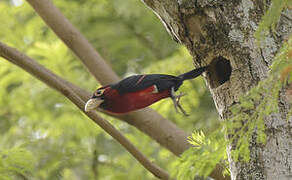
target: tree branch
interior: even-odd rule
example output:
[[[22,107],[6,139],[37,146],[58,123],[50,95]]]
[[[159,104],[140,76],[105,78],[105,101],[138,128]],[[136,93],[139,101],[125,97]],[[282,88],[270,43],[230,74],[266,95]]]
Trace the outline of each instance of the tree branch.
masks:
[[[79,57],[82,62],[88,69],[93,76],[102,84],[107,84],[115,82],[119,80],[118,76],[114,73],[110,66],[108,65],[94,48],[80,32],[66,19],[63,15],[53,4],[50,0],[27,0],[29,3],[42,18],[45,22],[56,34],[75,54],[75,55]]]
[[[149,171],[155,176],[161,179],[168,179],[169,177],[168,173],[153,163],[145,156],[124,136],[113,126],[107,121],[102,118],[95,112],[84,112],[84,108],[85,102],[68,86],[61,80],[51,72],[49,70],[45,70],[41,65],[27,56],[19,52],[12,48],[7,46],[0,42],[0,55],[12,63],[20,67],[35,77],[46,83],[48,85],[55,89],[66,97],[73,103],[82,111],[92,120],[110,135],[115,139],[129,152]]]
[[[50,0],[27,0],[35,10],[43,19],[47,24],[70,49],[75,53],[94,76],[94,77],[104,85],[118,81],[118,77],[95,50],[92,46],[78,30],[72,25],[52,3]],[[144,109],[118,117],[120,118],[144,132],[176,155],[180,154],[190,147],[190,145],[187,141],[187,136],[190,135],[170,121],[164,118],[159,114],[150,108],[146,108]]]

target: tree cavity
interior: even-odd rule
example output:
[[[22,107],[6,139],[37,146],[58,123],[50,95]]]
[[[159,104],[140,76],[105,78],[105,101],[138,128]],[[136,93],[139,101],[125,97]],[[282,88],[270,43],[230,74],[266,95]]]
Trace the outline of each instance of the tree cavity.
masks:
[[[209,75],[211,88],[215,88],[221,85],[230,80],[231,72],[232,72],[232,68],[229,60],[221,56],[217,56],[219,57],[215,57],[211,62],[209,66]]]

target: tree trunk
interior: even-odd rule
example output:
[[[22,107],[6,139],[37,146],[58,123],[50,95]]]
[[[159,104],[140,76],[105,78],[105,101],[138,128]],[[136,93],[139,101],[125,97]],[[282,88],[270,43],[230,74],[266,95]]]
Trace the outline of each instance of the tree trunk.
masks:
[[[263,45],[259,49],[255,41],[254,33],[264,13],[268,8],[269,4],[261,0],[244,0],[224,1],[220,0],[216,1],[206,0],[144,0],[144,3],[154,11],[163,23],[173,39],[185,45],[193,57],[195,66],[211,65],[209,72],[205,73],[205,78],[209,87],[219,114],[222,119],[226,119],[230,117],[230,107],[239,102],[238,98],[267,77],[269,68],[273,60],[274,56],[278,51],[283,42],[288,36],[292,30],[292,10],[286,10],[283,12],[274,34],[265,38]],[[278,101],[279,107],[279,113],[265,120],[267,140],[266,145],[261,145],[256,142],[250,142],[250,160],[248,163],[240,162],[235,162],[230,155],[230,151],[234,148],[231,146],[227,147],[229,163],[230,163],[231,179],[292,179],[292,135],[291,130],[292,118],[287,121],[286,116],[289,109],[289,104],[281,93]]]

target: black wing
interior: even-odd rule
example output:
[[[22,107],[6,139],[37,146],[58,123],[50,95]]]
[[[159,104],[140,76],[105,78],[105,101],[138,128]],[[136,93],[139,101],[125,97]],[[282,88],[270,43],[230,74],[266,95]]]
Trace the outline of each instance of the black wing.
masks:
[[[155,84],[158,89],[158,93],[159,92],[163,91],[172,87],[175,87],[175,90],[179,89],[178,88],[182,83],[182,79],[178,77],[170,75],[156,74],[151,74],[147,75],[134,75],[126,78],[117,83],[112,85],[111,87],[118,90],[121,94],[129,92],[135,92],[141,90],[142,90],[151,86]]]

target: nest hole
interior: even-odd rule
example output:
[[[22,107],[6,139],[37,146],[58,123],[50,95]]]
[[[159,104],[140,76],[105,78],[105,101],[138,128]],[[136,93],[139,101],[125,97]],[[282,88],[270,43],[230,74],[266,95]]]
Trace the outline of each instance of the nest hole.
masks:
[[[217,56],[219,57],[215,57],[211,62],[209,66],[209,71],[210,83],[212,88],[215,88],[221,85],[230,80],[231,72],[232,72],[232,68],[229,60],[221,56]]]

